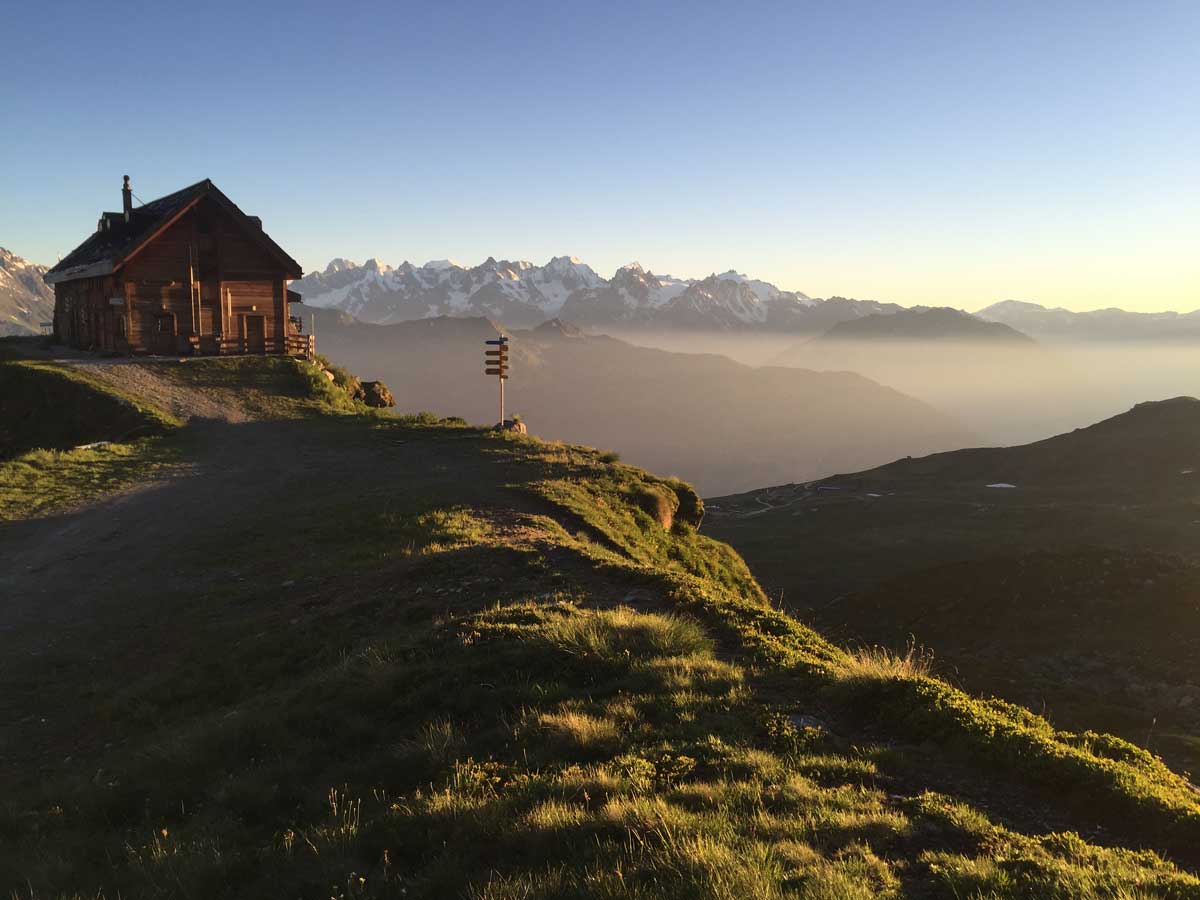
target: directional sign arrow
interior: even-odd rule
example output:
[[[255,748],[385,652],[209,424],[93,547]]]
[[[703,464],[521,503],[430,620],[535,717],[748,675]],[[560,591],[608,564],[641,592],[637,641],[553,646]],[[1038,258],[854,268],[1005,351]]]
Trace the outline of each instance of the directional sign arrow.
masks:
[[[486,340],[485,343],[489,345],[496,345],[503,346],[507,344],[508,340],[506,337],[503,337],[498,339],[492,340]]]
[[[485,350],[485,356],[498,356],[503,358],[507,357],[507,349],[497,349],[495,350]]]
[[[506,374],[507,369],[486,369],[485,372],[486,375],[502,375]]]

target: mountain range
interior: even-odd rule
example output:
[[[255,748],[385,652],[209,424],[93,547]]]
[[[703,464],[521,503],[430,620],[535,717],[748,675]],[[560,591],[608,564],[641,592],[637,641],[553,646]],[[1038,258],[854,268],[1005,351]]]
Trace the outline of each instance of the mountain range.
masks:
[[[914,327],[918,337],[985,337],[974,322],[998,323],[1035,339],[1053,341],[1200,341],[1200,311],[1143,313],[1113,308],[1080,312],[1006,299],[969,314],[948,308],[912,307],[913,312],[936,312],[937,323],[916,318],[886,322],[881,319],[906,309],[898,304],[841,297],[817,298],[730,270],[695,280],[650,272],[634,261],[605,278],[575,256],[558,256],[543,265],[492,258],[470,268],[450,260],[434,260],[418,267],[408,262],[394,267],[372,258],[363,264],[335,257],[322,271],[309,274],[290,285],[310,306],[337,308],[366,323],[386,324],[440,316],[483,316],[509,327],[530,327],[555,317],[586,327],[626,331],[735,332],[819,335],[837,327],[832,337],[905,336]],[[53,315],[53,292],[41,279],[48,267],[27,261],[0,246],[0,334],[36,334]],[[842,325],[869,317],[870,322],[848,328]]]
[[[42,279],[48,268],[29,262],[0,246],[0,336],[41,333],[41,322],[52,320],[54,305],[53,291]]]
[[[1026,301],[1006,300],[991,305],[974,313],[978,318],[1007,325],[1036,339],[1085,341],[1200,340],[1200,309],[1187,313],[1173,312],[1141,313],[1115,308],[1076,312],[1060,308],[1050,308]]]
[[[772,331],[818,334],[837,322],[902,309],[895,304],[839,298],[817,299],[730,271],[700,279],[683,279],[647,271],[638,263],[627,264],[607,280],[577,257],[559,256],[540,266],[526,261],[488,260],[469,268],[445,259],[418,266],[406,262],[395,268],[372,258],[362,265],[340,258],[331,261],[324,271],[308,275],[290,286],[311,306],[338,308],[367,323],[384,324],[441,316],[484,316],[510,327],[526,327],[556,317],[588,327],[615,326],[714,331]]]

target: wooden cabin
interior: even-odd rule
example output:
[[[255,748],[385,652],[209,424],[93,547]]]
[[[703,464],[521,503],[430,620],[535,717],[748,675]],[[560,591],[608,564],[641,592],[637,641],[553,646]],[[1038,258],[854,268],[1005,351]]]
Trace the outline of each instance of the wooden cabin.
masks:
[[[288,304],[301,298],[286,288],[289,280],[302,277],[301,267],[263,231],[261,220],[245,214],[208,179],[134,208],[128,175],[124,178],[121,213],[102,212],[96,231],[44,275],[55,291],[54,336],[60,342],[81,349],[126,354],[312,354],[312,338],[301,334],[300,320],[289,318]]]

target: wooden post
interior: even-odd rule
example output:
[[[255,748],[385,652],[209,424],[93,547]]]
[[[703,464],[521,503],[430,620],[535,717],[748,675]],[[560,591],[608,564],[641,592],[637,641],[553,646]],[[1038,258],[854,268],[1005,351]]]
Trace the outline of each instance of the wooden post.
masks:
[[[485,340],[485,375],[496,375],[498,380],[500,415],[500,426],[503,427],[505,420],[505,387],[504,382],[507,377],[508,366],[507,361],[508,338],[502,334],[499,338]]]

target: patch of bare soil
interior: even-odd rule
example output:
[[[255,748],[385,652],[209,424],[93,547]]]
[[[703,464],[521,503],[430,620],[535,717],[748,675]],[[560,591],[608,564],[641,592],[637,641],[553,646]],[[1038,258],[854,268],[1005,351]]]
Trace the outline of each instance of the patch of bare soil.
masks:
[[[236,392],[229,391],[227,396],[216,397],[211,390],[201,391],[178,382],[156,370],[156,366],[178,364],[173,361],[159,363],[117,359],[70,362],[71,367],[126,393],[135,395],[185,421],[196,419],[218,420],[233,423],[250,421],[254,418],[237,399]]]

